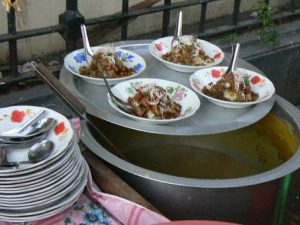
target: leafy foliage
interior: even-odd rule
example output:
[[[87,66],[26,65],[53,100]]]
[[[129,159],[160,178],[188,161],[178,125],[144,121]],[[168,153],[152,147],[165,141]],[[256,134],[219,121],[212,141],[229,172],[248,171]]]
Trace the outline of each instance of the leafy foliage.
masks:
[[[262,27],[258,32],[259,37],[261,43],[266,45],[270,47],[274,47],[278,45],[279,41],[279,35],[275,25],[272,19],[273,15],[273,11],[271,7],[266,4],[264,0],[260,0],[258,3],[258,20],[262,23]]]

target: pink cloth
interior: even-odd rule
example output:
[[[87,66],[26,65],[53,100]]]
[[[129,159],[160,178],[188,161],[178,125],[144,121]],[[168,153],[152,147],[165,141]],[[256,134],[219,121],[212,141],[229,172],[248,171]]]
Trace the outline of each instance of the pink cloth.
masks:
[[[137,204],[120,197],[100,192],[96,191],[91,182],[88,182],[87,189],[91,197],[101,203],[104,208],[106,209],[123,224],[128,225],[148,225],[160,223],[164,222],[168,222],[169,220],[161,215],[150,210]],[[91,181],[91,179],[88,180]]]
[[[20,225],[84,225],[93,224],[114,225],[118,225],[122,224],[127,225],[153,225],[159,223],[168,222],[169,220],[161,215],[137,204],[120,197],[104,193],[95,189],[98,188],[93,186],[92,178],[90,174],[86,187],[86,190],[81,195],[77,202],[62,212],[54,216],[44,219],[31,222],[17,223],[13,223],[2,221],[0,221],[0,225],[13,225],[11,224]]]

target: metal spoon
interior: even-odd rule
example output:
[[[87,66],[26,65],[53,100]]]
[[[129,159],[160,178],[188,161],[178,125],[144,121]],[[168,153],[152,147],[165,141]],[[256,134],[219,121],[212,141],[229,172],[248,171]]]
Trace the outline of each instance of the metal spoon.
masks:
[[[38,121],[37,121],[28,127],[27,127],[25,131],[26,131],[27,135],[25,137],[33,136],[38,135],[42,133],[44,133],[48,131],[52,128],[57,125],[57,121],[55,119],[51,118],[45,118]]]
[[[93,54],[93,52],[91,48],[89,43],[87,33],[86,28],[87,27],[83,24],[80,25],[81,30],[82,38],[83,43],[86,57],[88,63],[90,64],[92,60],[94,52]]]
[[[48,140],[44,140],[31,146],[28,152],[28,161],[12,162],[8,162],[7,159],[7,154],[5,149],[4,148],[0,148],[0,167],[1,169],[9,167],[10,169],[17,168],[19,167],[19,163],[20,164],[37,163],[47,158],[53,152],[54,148],[54,144],[52,141]]]
[[[18,162],[19,164],[28,163],[36,163],[41,161],[45,159],[53,152],[54,148],[54,144],[52,141],[48,140],[44,140],[31,146],[30,150],[28,152],[28,161],[22,161]]]
[[[2,136],[22,136],[21,133],[25,131],[26,128],[32,124],[43,115],[46,111],[43,109],[42,109],[39,111],[27,121],[22,125],[20,127],[7,131],[5,131],[0,134]]]
[[[47,133],[46,132],[38,135],[34,136],[29,139],[25,140],[19,140],[15,139],[11,140],[5,139],[0,139],[0,147],[11,148],[22,148],[29,147],[38,142],[44,139],[45,139]]]
[[[114,95],[107,81],[107,74],[105,70],[99,66],[98,67],[99,71],[102,73],[102,77],[104,81],[109,94],[113,101],[118,107],[124,111],[129,113],[132,112],[132,107],[126,102]],[[80,25],[81,31],[83,44],[87,60],[87,61],[90,65],[93,55],[93,52],[90,46],[87,34],[85,25],[83,24]]]
[[[236,60],[239,52],[240,46],[240,45],[238,42],[235,47],[234,52],[231,59],[230,63],[225,73],[223,74],[227,74],[233,72],[236,68]]]
[[[51,118],[45,118],[35,122],[26,128],[25,133],[26,131],[27,135],[17,136],[0,136],[0,145],[3,144],[23,144],[26,142],[31,142],[37,139],[41,139],[40,137],[54,127],[57,123],[57,121],[55,119]]]
[[[173,47],[174,42],[179,40],[179,39],[182,35],[182,11],[180,10],[177,16],[177,18],[175,30],[173,38],[171,42],[171,47]]]
[[[99,67],[99,69],[103,75],[103,79],[104,81],[109,94],[114,103],[121,109],[126,112],[131,113],[133,108],[126,102],[121,99],[114,94],[113,93],[106,79],[106,71],[103,69]]]

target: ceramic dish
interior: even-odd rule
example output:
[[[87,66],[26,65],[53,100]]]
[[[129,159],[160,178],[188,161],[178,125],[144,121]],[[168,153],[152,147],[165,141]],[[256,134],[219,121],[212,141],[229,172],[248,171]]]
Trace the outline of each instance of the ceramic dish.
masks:
[[[227,67],[210,67],[212,68],[207,68],[197,71],[190,76],[190,84],[194,90],[207,99],[211,102],[217,105],[228,108],[243,108],[251,106],[265,101],[271,98],[275,92],[274,86],[270,80],[264,76],[256,72],[244,69],[238,68],[237,70],[244,74],[247,74],[249,77],[250,85],[252,90],[259,95],[258,99],[256,101],[248,102],[233,102],[221,100],[205,95],[202,91],[204,87],[210,83],[215,84],[220,78],[222,74],[226,71]]]
[[[153,41],[149,47],[149,52],[150,50],[151,55],[161,62],[166,66],[174,70],[181,72],[194,72],[200,69],[205,68],[211,66],[215,66],[222,62],[224,58],[224,54],[222,50],[220,48],[213,44],[209,42],[199,39],[197,39],[197,42],[199,42],[205,52],[205,54],[214,59],[214,62],[209,65],[201,66],[194,66],[178,64],[164,60],[161,56],[171,51],[171,42],[173,38],[173,36],[168,36],[170,37],[166,37],[158,39]]]
[[[124,77],[118,78],[107,78],[108,83],[111,85],[118,83],[122,81],[130,79],[136,77],[142,73],[146,68],[146,64],[144,59],[140,56],[134,52],[119,48],[118,49],[117,47],[116,52],[118,56],[122,61],[126,67],[130,68],[134,67],[134,72],[132,75]],[[88,82],[98,85],[105,85],[104,80],[101,78],[93,78],[88,76],[82,75],[79,72],[79,68],[82,66],[86,66],[88,65],[85,54],[84,49],[80,49],[72,52],[65,57],[64,61],[64,65],[71,73],[80,78]],[[93,52],[97,52],[100,48],[105,48],[100,46],[99,46],[97,47],[92,47]]]
[[[200,101],[197,95],[193,91],[186,87],[180,84],[173,82],[165,80],[159,79],[155,79],[147,78],[143,79],[139,79],[129,80],[118,84],[113,87],[112,90],[115,95],[127,102],[127,99],[134,96],[136,92],[136,88],[146,85],[150,85],[154,84],[163,88],[166,90],[169,97],[182,106],[181,113],[179,117],[172,119],[150,119],[136,116],[123,111],[119,108],[113,103],[111,98],[108,93],[108,100],[111,106],[115,109],[122,114],[139,121],[147,122],[155,124],[164,124],[178,121],[189,117],[193,115],[197,111],[200,106]]]
[[[54,149],[50,156],[44,160],[37,163],[31,164],[20,164],[19,168],[15,170],[7,169],[2,169],[0,172],[0,176],[5,176],[5,172],[9,176],[10,173],[14,175],[19,172],[26,170],[29,171],[39,167],[40,166],[45,166],[45,163],[59,156],[65,152],[68,148],[70,144],[73,139],[74,133],[70,123],[67,118],[60,114],[50,109],[44,108],[46,111],[45,117],[50,117],[56,119],[57,125],[53,129],[49,131],[45,139],[51,140],[54,144]],[[20,126],[26,119],[26,118],[31,116],[41,109],[41,107],[29,106],[11,106],[13,107],[1,108],[0,111],[0,133],[4,131],[16,128]],[[28,148],[7,148],[7,159],[9,162],[20,161],[28,161]]]
[[[34,180],[23,178],[21,180],[17,179],[15,183],[5,184],[1,184],[0,187],[0,192],[3,193],[15,193],[19,192],[23,190],[32,190],[47,186],[51,184],[56,182],[64,177],[66,173],[71,173],[75,166],[75,161],[77,160],[77,156],[74,155],[70,157],[68,161],[64,163],[61,167],[57,168],[53,171],[48,174],[46,174],[41,177],[37,177],[37,179],[32,179]]]
[[[14,194],[12,195],[16,198],[4,198],[0,200],[0,209],[8,209],[13,210],[22,207],[30,208],[39,206],[42,204],[47,204],[51,201],[53,202],[65,196],[70,192],[78,185],[83,177],[84,170],[82,161],[80,158],[81,162],[78,162],[77,167],[81,171],[74,171],[71,176],[66,176],[66,178],[54,185],[45,188],[41,188],[40,194],[26,197]]]
[[[21,222],[37,220],[44,219],[63,211],[64,210],[72,205],[80,196],[87,182],[87,178],[89,173],[89,169],[84,159],[83,162],[84,169],[84,173],[80,180],[80,183],[75,186],[72,191],[63,198],[59,200],[60,201],[56,204],[52,204],[51,206],[46,207],[42,207],[38,209],[29,211],[20,211],[18,210],[14,211],[10,210],[4,211],[4,210],[0,212],[0,219],[2,219],[11,222]]]
[[[45,166],[33,167],[35,170],[27,172],[26,170],[16,171],[16,173],[5,173],[3,177],[1,173],[0,179],[0,183],[4,185],[7,184],[14,184],[19,185],[20,183],[27,182],[34,182],[37,180],[43,179],[51,174],[57,174],[59,168],[63,167],[67,164],[68,164],[75,154],[73,149],[69,149],[67,152],[60,157],[56,158],[54,162],[48,163],[47,161]]]

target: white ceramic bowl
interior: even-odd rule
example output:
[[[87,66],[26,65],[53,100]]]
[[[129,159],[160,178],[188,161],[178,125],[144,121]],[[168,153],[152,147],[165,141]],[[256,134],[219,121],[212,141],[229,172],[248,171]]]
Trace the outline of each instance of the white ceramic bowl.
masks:
[[[117,107],[113,102],[111,98],[108,93],[108,100],[111,106],[115,109],[122,114],[139,121],[147,122],[155,124],[165,124],[178,121],[189,117],[193,115],[197,111],[200,106],[200,101],[196,93],[184,86],[180,84],[173,82],[165,80],[160,79],[144,78],[139,78],[141,79],[136,79],[125,81],[116,85],[112,89],[113,93],[120,98],[127,102],[127,98],[134,96],[136,92],[135,89],[142,85],[150,84],[154,84],[163,88],[167,91],[169,97],[178,103],[182,106],[182,111],[180,116],[176,118],[172,119],[151,119],[139,117],[125,112]]]
[[[144,59],[139,55],[131,51],[119,48],[116,48],[117,55],[123,62],[125,66],[129,68],[134,67],[134,73],[129,76],[118,78],[107,78],[108,84],[112,85],[122,81],[130,79],[136,77],[142,73],[146,68],[146,64]],[[79,49],[70,53],[65,57],[64,61],[64,65],[71,73],[80,78],[88,82],[98,85],[105,85],[103,78],[94,78],[87,76],[79,74],[79,68],[82,66],[87,66],[88,64],[86,60],[86,56],[84,50],[85,49]],[[97,52],[101,48],[106,48],[103,46],[98,46],[96,47],[92,47],[93,52]]]
[[[201,91],[205,86],[212,82],[214,84],[219,80],[222,74],[226,71],[227,67],[210,67],[212,68],[207,68],[197,71],[190,76],[190,84],[195,91],[206,98],[211,102],[217,105],[228,108],[243,108],[251,106],[265,101],[271,98],[274,93],[275,93],[275,89],[273,83],[269,79],[262,75],[256,72],[244,69],[238,68],[237,70],[249,75],[250,85],[253,91],[259,95],[259,97],[256,101],[250,102],[233,102],[221,100],[206,95]]]
[[[162,58],[162,54],[163,55],[171,51],[171,42],[173,38],[173,36],[168,36],[170,37],[164,37],[153,41],[149,47],[149,50],[152,55],[166,66],[174,70],[181,72],[185,72],[189,73],[197,71],[197,70],[211,66],[215,66],[222,62],[224,58],[224,52],[217,46],[209,42],[199,39],[197,39],[197,42],[199,42],[203,48],[205,52],[209,57],[214,58],[214,62],[212,64],[204,66],[197,66],[183,65],[167,61]]]

